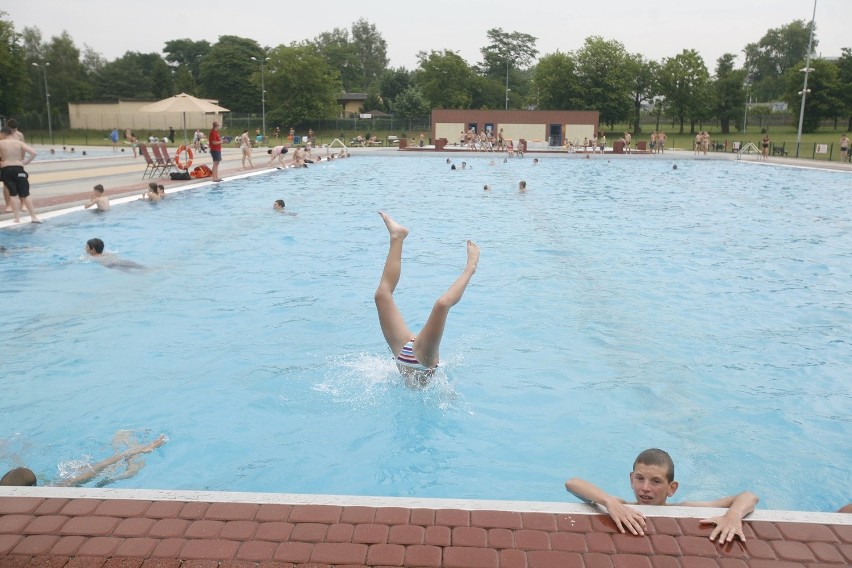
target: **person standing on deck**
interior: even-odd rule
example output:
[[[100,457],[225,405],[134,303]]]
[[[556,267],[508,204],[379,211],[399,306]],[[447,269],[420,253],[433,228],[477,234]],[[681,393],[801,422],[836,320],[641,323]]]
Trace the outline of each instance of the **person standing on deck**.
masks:
[[[218,131],[219,127],[219,123],[214,121],[208,139],[211,156],[213,160],[212,177],[212,182],[221,182],[222,180],[218,174],[219,163],[221,162],[222,156],[222,140]]]

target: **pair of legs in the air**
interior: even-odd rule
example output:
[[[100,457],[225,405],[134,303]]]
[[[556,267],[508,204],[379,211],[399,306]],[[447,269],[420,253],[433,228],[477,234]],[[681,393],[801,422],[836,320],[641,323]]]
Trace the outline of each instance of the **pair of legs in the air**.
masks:
[[[403,242],[410,231],[392,219],[385,213],[379,212],[389,232],[390,243],[388,254],[380,282],[375,294],[375,299],[382,331],[394,357],[398,356],[404,345],[414,338],[413,353],[422,366],[433,369],[438,365],[440,344],[450,308],[459,302],[471,278],[475,272],[480,254],[479,248],[471,241],[467,240],[467,260],[465,268],[456,280],[434,305],[430,315],[420,333],[415,336],[408,328],[401,313],[394,302],[393,293],[400,279]]]

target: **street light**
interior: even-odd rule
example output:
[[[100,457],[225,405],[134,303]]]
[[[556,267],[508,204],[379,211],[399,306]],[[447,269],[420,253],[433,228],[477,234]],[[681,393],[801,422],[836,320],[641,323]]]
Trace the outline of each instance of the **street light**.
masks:
[[[806,57],[806,68],[799,70],[804,72],[804,82],[803,89],[799,93],[802,97],[797,135],[796,150],[796,156],[798,159],[799,155],[804,114],[806,95],[811,91],[807,88],[808,82],[808,76],[810,72],[815,70],[810,67],[810,63],[815,19],[817,0],[814,0],[814,6],[812,19],[810,25],[810,30],[808,47]]]
[[[50,64],[49,62],[45,62],[42,66],[34,62],[32,64],[35,68],[43,67],[44,73],[44,79],[45,93],[47,114],[49,133],[51,144],[53,144],[53,139],[51,119],[50,103],[49,100],[50,95],[48,91],[47,74],[47,68]]]
[[[506,91],[505,106],[505,110],[508,110],[509,96],[510,89],[509,88],[509,60],[507,56],[506,77]]]
[[[261,68],[262,90],[262,135],[264,140],[266,139],[265,134],[265,87],[264,70],[265,62],[270,60],[269,56],[260,60],[252,55],[251,60],[260,62]]]

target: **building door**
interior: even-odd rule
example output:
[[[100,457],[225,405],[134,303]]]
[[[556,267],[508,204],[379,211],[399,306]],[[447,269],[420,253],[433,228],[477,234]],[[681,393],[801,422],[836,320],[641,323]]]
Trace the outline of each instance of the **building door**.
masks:
[[[471,131],[475,134],[477,133],[477,123],[469,123],[468,126],[468,130]]]
[[[562,139],[561,124],[549,124],[549,146],[562,146]]]

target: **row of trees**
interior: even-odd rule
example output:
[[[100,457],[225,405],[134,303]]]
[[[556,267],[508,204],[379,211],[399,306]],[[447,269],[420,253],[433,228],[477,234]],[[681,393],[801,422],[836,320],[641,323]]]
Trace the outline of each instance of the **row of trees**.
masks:
[[[80,50],[66,32],[45,42],[37,28],[25,28],[18,34],[5,13],[0,14],[0,115],[37,118],[44,115],[45,92],[41,74],[48,70],[50,100],[57,119],[61,119],[69,102],[164,98],[180,91],[215,99],[232,111],[248,113],[261,111],[261,82],[265,83],[267,114],[273,123],[298,126],[317,119],[333,118],[341,111],[337,99],[341,92],[367,92],[363,110],[383,110],[407,119],[428,115],[432,108],[514,108],[599,110],[603,124],[631,123],[637,133],[642,112],[649,112],[692,130],[716,122],[724,133],[738,126],[747,100],[766,101],[785,100],[798,109],[810,28],[801,19],[768,32],[760,41],[744,47],[745,65],[737,69],[734,53],[722,55],[711,74],[701,56],[691,48],[657,62],[627,51],[621,43],[592,35],[576,51],[539,56],[535,36],[496,28],[488,30],[481,62],[472,65],[450,49],[419,52],[417,69],[388,68],[387,45],[376,26],[361,18],[348,29],[336,28],[313,39],[272,47],[260,46],[254,39],[222,35],[215,44],[187,39],[168,40],[162,53],[129,53],[109,62],[88,47]],[[825,119],[845,120],[852,130],[852,51],[846,47],[838,60],[812,60],[804,129],[811,132]]]

